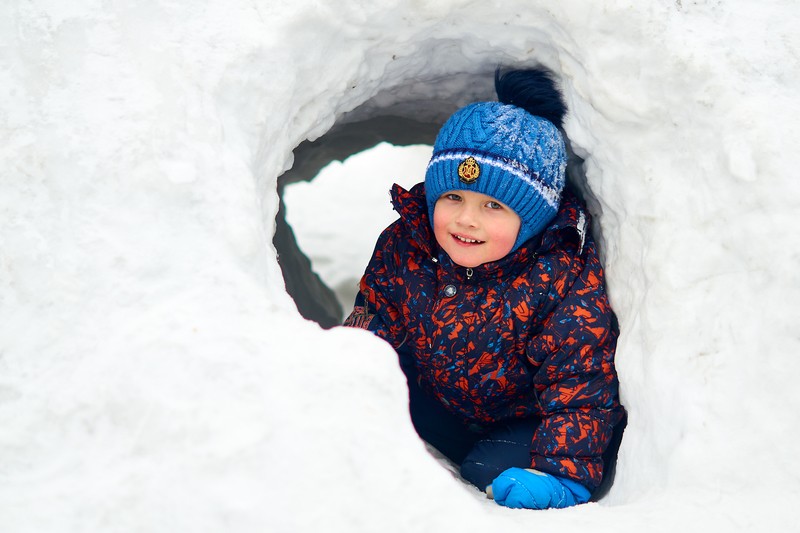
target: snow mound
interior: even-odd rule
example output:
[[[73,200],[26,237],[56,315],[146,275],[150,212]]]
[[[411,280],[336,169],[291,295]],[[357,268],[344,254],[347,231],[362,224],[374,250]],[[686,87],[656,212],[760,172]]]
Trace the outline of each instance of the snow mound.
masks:
[[[129,3],[36,1],[12,2],[1,9],[0,198],[0,523],[5,532],[88,531],[545,531],[799,530],[790,513],[800,493],[800,462],[795,451],[800,338],[797,333],[800,187],[796,182],[800,76],[799,5],[791,0],[667,2],[467,2],[233,0],[213,3],[157,0]],[[491,97],[494,67],[541,63],[558,74],[570,111],[565,126],[574,153],[584,160],[585,186],[602,232],[610,295],[623,327],[617,358],[624,402],[630,415],[613,489],[601,502],[562,511],[516,512],[497,507],[443,469],[417,439],[406,413],[404,383],[390,348],[365,332],[336,328],[327,331],[301,318],[286,291],[271,241],[278,204],[277,177],[292,165],[292,152],[302,141],[318,139],[335,125],[391,114],[435,123],[463,104]]]

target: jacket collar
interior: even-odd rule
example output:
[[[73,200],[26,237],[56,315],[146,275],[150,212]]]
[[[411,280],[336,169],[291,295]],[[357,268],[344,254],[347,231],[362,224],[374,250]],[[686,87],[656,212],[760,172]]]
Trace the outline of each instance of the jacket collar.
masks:
[[[390,192],[394,209],[398,212],[401,221],[413,239],[426,254],[434,256],[437,246],[428,214],[425,192],[423,183],[418,183],[408,191],[399,185],[394,184]]]
[[[566,241],[573,244],[575,248],[575,255],[582,254],[587,239],[591,218],[583,202],[570,189],[565,189],[563,193],[561,203],[556,216],[543,233],[540,252],[550,250],[562,242]]]
[[[567,241],[573,245],[575,255],[580,255],[583,251],[589,226],[590,216],[581,201],[570,190],[565,190],[557,214],[545,230],[524,243],[512,253],[496,261],[484,264],[473,269],[475,275],[489,275],[501,268],[505,270],[514,265],[527,263],[529,258],[542,254],[558,246],[560,242]],[[455,265],[436,243],[428,213],[425,192],[423,183],[418,183],[408,191],[395,183],[390,191],[394,208],[400,216],[401,221],[415,242],[423,252],[445,265],[452,265],[453,271],[467,270],[462,267]]]

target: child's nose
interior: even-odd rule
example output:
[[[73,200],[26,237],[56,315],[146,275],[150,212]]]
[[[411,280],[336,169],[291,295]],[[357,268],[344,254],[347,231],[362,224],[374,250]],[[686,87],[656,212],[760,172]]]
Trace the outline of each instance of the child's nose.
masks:
[[[463,205],[459,211],[456,220],[457,223],[463,226],[473,227],[477,226],[477,216],[478,214],[474,206],[467,205]]]

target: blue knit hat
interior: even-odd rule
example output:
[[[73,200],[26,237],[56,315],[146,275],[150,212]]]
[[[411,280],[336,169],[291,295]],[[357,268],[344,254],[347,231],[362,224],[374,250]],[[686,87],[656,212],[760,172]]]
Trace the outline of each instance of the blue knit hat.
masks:
[[[560,95],[546,71],[538,69],[510,72],[502,76],[496,72],[496,89],[501,102],[484,102],[471,104],[459,110],[448,119],[437,136],[425,178],[426,197],[431,223],[436,202],[443,193],[454,190],[467,190],[491,196],[511,208],[521,218],[521,227],[512,251],[545,228],[557,213],[565,182],[566,152],[564,141],[556,125],[560,125],[566,111]]]

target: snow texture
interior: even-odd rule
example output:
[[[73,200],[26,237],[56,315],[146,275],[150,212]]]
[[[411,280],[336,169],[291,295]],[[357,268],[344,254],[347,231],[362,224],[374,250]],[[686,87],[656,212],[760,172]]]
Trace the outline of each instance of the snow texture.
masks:
[[[800,5],[793,0],[595,1],[238,0],[9,1],[0,7],[0,530],[7,532],[560,531],[800,531],[794,512],[800,493],[799,438],[800,318],[798,141],[800,122]],[[570,111],[564,123],[572,151],[584,160],[585,185],[601,231],[611,299],[623,328],[616,359],[629,418],[613,489],[602,501],[564,510],[538,512],[501,509],[440,466],[415,435],[406,410],[405,383],[389,347],[367,333],[338,327],[327,331],[301,318],[286,291],[271,241],[278,204],[276,178],[292,164],[292,149],[338,124],[388,113],[439,122],[461,105],[491,97],[494,68],[540,63],[556,72]],[[315,206],[316,221],[325,229],[328,203]]]

